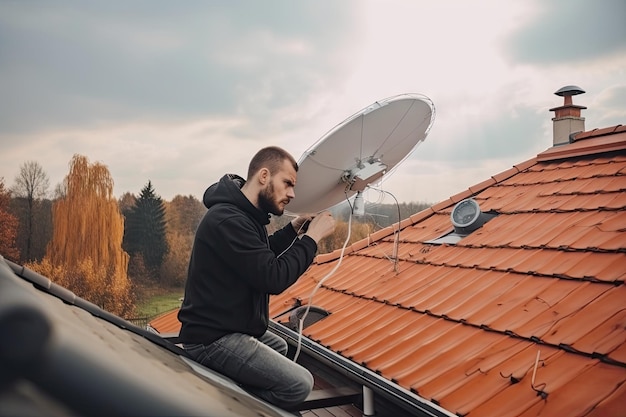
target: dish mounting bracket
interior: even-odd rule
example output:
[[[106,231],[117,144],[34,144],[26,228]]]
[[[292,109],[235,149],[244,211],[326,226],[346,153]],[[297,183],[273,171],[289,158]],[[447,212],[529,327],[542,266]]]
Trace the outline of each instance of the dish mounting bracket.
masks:
[[[362,160],[358,161],[356,165],[350,169],[343,172],[340,180],[347,183],[347,189],[354,191],[363,191],[367,185],[373,182],[384,175],[387,169],[387,166],[377,158],[372,157],[364,161]]]

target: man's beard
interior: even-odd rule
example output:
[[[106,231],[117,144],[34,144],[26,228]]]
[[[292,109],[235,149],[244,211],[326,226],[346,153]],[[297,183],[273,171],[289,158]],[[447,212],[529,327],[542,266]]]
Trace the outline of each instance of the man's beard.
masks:
[[[283,214],[284,210],[278,204],[275,199],[273,183],[270,181],[269,185],[265,189],[261,190],[258,197],[258,201],[259,207],[262,211],[279,216]]]

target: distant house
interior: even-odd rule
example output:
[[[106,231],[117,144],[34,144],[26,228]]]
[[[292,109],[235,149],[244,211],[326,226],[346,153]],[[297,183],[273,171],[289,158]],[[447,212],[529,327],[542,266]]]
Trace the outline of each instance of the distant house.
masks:
[[[626,401],[626,126],[585,131],[582,107],[572,104],[572,96],[583,91],[571,86],[556,92],[565,99],[563,106],[555,107],[553,147],[393,226],[381,230],[345,249],[341,265],[317,290],[304,325],[299,361],[312,370],[318,389],[301,410],[303,416],[538,416],[624,416]],[[250,396],[230,380],[192,362],[175,344],[179,327],[175,311],[153,320],[146,331],[100,309],[22,266],[0,261],[0,415],[145,415],[282,416],[291,414]],[[286,339],[294,349],[298,342],[297,322],[316,285],[336,266],[342,251],[317,256],[314,264],[294,286],[271,300],[271,330]]]

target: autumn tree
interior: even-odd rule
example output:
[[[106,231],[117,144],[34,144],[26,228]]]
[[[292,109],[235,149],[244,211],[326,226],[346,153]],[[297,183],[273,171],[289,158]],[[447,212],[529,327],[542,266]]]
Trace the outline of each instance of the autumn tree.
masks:
[[[45,258],[38,264],[34,264],[33,268],[82,297],[118,315],[128,315],[132,313],[133,304],[130,281],[127,276],[128,254],[121,249],[124,229],[124,221],[113,194],[113,181],[106,166],[99,163],[91,164],[85,156],[75,155],[70,163],[70,170],[64,182],[65,196],[57,201],[53,207],[53,236],[48,246]]]
[[[19,258],[19,251],[16,245],[16,240],[18,229],[18,219],[10,211],[10,203],[11,197],[9,191],[5,189],[4,178],[0,176],[0,255],[14,262],[18,262]]]
[[[35,161],[27,161],[20,167],[20,171],[11,190],[14,196],[25,200],[25,209],[20,211],[24,216],[21,226],[20,235],[25,236],[26,242],[23,253],[22,253],[24,260],[29,261],[33,258],[33,240],[35,220],[37,216],[37,212],[40,207],[39,201],[44,198],[48,192],[49,182],[47,175],[39,163]]]
[[[162,284],[170,286],[182,286],[186,279],[189,259],[197,226],[207,210],[203,203],[192,195],[186,196],[176,195],[171,202],[165,202],[167,227],[166,235],[169,249],[162,265],[160,273]]]
[[[168,246],[166,238],[166,228],[165,209],[163,201],[156,193],[150,181],[142,189],[136,203],[130,210],[126,217],[126,224],[123,241],[124,249],[133,257],[140,256],[152,279],[158,279],[158,272],[168,251]]]
[[[318,253],[327,253],[342,248],[348,235],[348,229],[349,223],[340,220],[336,220],[335,231],[330,235],[320,240],[318,244]],[[370,226],[366,223],[357,222],[353,220],[351,225],[350,234],[350,238],[348,242],[348,245],[367,237],[370,232]]]
[[[165,286],[174,287],[182,287],[186,281],[190,255],[193,244],[193,236],[184,235],[176,231],[168,231],[166,235],[169,249],[160,270],[161,284]]]
[[[203,203],[191,195],[188,196],[176,195],[171,202],[166,203],[166,217],[168,229],[175,231],[184,235],[194,235],[197,228],[202,218],[207,210]]]

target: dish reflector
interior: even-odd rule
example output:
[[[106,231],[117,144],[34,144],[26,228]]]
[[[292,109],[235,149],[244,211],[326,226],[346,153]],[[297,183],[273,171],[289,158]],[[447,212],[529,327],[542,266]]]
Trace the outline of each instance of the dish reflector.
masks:
[[[418,144],[424,141],[434,121],[435,112],[433,102],[421,94],[403,94],[378,101],[358,112],[331,130],[303,154],[299,162],[298,176],[295,188],[295,197],[285,209],[292,213],[314,213],[327,209],[344,201],[371,184],[377,182],[410,154]]]

